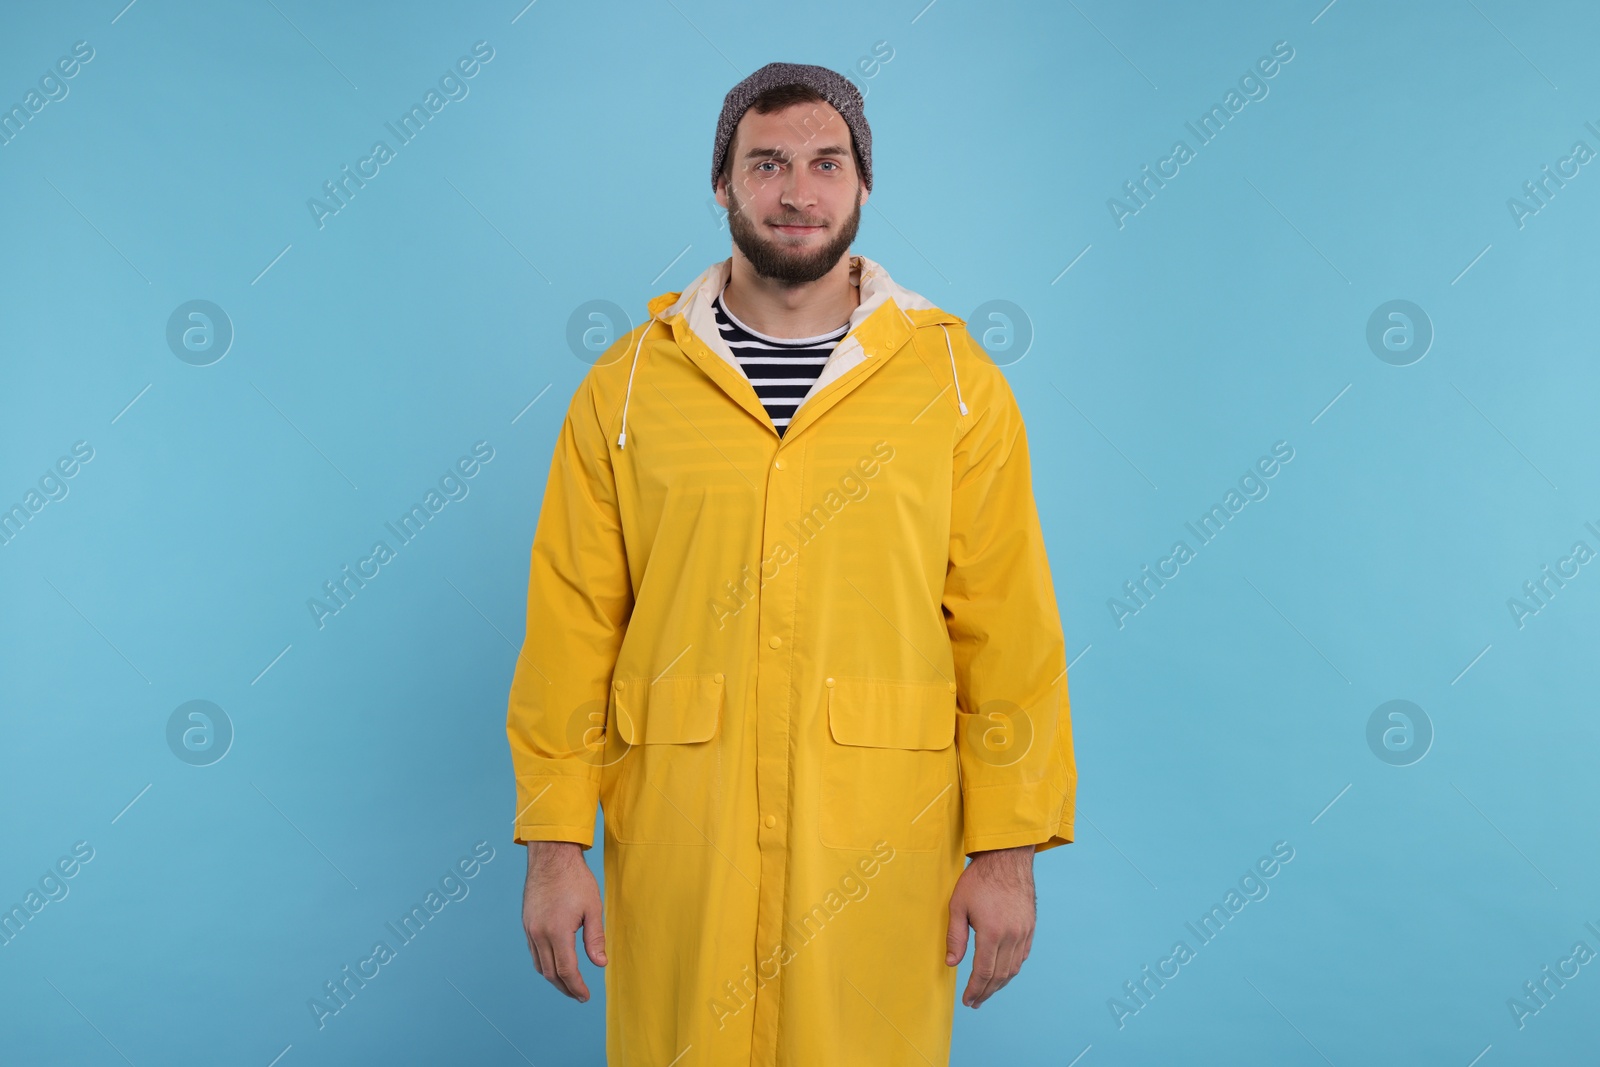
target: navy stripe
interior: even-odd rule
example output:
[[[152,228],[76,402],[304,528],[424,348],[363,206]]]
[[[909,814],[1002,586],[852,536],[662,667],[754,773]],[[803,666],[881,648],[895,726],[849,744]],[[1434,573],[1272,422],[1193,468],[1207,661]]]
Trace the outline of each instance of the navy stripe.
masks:
[[[849,323],[821,338],[807,338],[794,342],[758,337],[732,321],[719,294],[713,302],[716,322],[721,336],[751,383],[773,423],[781,436],[802,401],[818,377],[832,350],[848,331]]]

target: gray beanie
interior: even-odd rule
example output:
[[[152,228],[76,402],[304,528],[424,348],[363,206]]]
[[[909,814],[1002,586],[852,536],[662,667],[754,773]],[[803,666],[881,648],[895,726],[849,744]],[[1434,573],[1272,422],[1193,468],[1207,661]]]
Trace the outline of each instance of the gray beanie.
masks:
[[[843,117],[851,133],[865,190],[871,190],[871,134],[864,112],[864,102],[861,93],[848,79],[830,69],[815,65],[775,62],[762,67],[736,85],[726,96],[717,126],[711,173],[712,186],[715,186],[737,125],[756,97],[766,90],[780,85],[799,84],[812,88]]]

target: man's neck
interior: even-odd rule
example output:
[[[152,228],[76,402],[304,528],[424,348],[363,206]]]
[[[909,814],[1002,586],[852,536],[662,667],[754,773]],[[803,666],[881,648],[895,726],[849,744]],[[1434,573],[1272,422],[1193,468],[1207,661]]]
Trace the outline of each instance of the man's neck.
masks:
[[[852,261],[847,252],[826,275],[813,282],[794,287],[783,286],[756,274],[749,261],[735,251],[730,277],[722,292],[723,303],[735,317],[757,332],[776,338],[803,338],[824,334],[846,323],[860,302],[858,282],[852,281]]]

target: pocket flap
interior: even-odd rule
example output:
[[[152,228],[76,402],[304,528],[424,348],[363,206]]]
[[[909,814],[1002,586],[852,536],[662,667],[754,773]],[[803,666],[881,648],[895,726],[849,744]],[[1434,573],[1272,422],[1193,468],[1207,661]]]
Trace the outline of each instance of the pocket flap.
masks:
[[[956,694],[948,683],[935,684],[838,678],[826,689],[829,727],[834,739],[841,744],[872,747],[908,749],[942,749],[953,743],[956,718]]]
[[[652,683],[645,680],[623,680],[620,686],[613,685],[612,719],[622,739],[629,745],[660,743],[692,743],[706,741],[716,733],[725,687],[724,675],[670,675]]]

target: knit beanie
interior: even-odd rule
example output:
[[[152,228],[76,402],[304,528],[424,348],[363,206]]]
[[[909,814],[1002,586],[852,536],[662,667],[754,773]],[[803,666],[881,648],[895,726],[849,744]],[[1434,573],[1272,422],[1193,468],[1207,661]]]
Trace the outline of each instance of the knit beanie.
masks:
[[[826,67],[804,64],[773,62],[762,67],[747,77],[727,93],[717,125],[710,181],[714,189],[738,123],[757,96],[768,89],[783,85],[798,84],[812,88],[842,116],[852,136],[862,182],[868,192],[871,188],[871,131],[864,114],[864,100],[856,86],[843,76]]]

